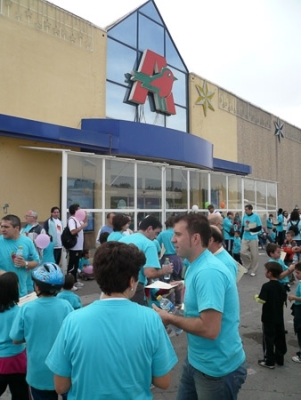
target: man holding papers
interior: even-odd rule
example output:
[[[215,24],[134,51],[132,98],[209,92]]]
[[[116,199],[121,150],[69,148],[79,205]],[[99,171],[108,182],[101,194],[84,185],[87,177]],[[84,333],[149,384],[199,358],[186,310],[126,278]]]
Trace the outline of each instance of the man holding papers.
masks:
[[[242,244],[241,251],[240,255],[244,266],[251,276],[255,277],[258,267],[258,235],[262,228],[261,224],[261,220],[258,214],[253,213],[253,205],[249,204],[245,206],[245,214],[243,218],[242,225]]]

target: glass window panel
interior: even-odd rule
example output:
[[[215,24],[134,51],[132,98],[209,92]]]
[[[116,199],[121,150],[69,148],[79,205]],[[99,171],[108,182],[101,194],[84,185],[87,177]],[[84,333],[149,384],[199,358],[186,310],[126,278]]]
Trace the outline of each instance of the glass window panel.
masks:
[[[226,202],[226,189],[227,191],[226,184],[226,175],[211,174],[211,204],[213,204],[216,209],[221,209],[228,208]]]
[[[134,13],[123,20],[118,24],[113,27],[114,28],[109,29],[108,33],[109,37],[112,37],[124,43],[136,48],[137,46],[137,13]]]
[[[166,171],[166,209],[188,209],[187,198],[187,171],[183,169],[167,168]]]
[[[190,208],[194,205],[199,205],[197,206],[201,209],[205,209],[208,204],[209,193],[208,192],[208,173],[204,173],[197,171],[190,171]]]
[[[174,115],[166,116],[166,127],[180,131],[187,132],[187,112],[186,108],[183,108],[176,106],[176,114]]]
[[[248,204],[252,204],[254,208],[255,204],[255,181],[250,179],[245,179],[244,182],[244,205]]]
[[[138,49],[142,51],[149,49],[163,56],[164,56],[164,28],[140,14],[139,15],[139,36],[138,43],[139,41]]]
[[[267,190],[267,208],[273,210],[277,209],[276,208],[277,202],[277,184],[275,183],[266,182]]]
[[[241,209],[242,201],[242,181],[241,177],[235,176],[229,176],[228,181],[228,209],[230,210]]]
[[[175,46],[170,37],[169,33],[166,30],[166,57],[168,64],[172,65],[172,66],[184,71],[186,71],[186,68],[183,63]]]
[[[162,209],[162,171],[161,167],[144,164],[137,164],[137,209]]]
[[[134,163],[125,162],[109,160],[106,160],[105,164],[106,166],[105,191],[106,195],[105,202],[105,207],[108,209],[129,209],[134,208],[135,203],[134,200]]]
[[[150,124],[158,126],[165,126],[165,118],[166,118],[163,114],[155,112],[154,112],[152,95],[150,94],[147,98],[145,104],[140,106],[138,106],[138,121],[144,123]]]
[[[106,84],[106,114],[107,118],[117,119],[131,121],[136,121],[136,106],[131,105],[124,102],[126,95],[127,91],[125,87],[108,82]]]
[[[174,76],[174,77],[178,79],[173,83],[172,91],[174,99],[175,104],[181,105],[182,106],[187,107],[187,87],[186,82],[187,84],[186,78],[186,74],[179,71],[170,67],[169,67],[172,72]]]
[[[95,208],[102,208],[102,158],[73,155],[68,155],[67,184],[67,207],[74,203],[79,203],[82,208],[94,209]]]
[[[162,221],[162,212],[155,212],[151,211],[149,212],[145,211],[143,212],[138,212],[137,215],[137,227],[138,227],[140,222],[147,216],[151,215],[158,219],[162,224],[163,226],[164,221]]]
[[[256,184],[256,209],[258,210],[262,209],[266,209],[266,184],[265,182],[257,181]]]
[[[112,39],[108,38],[107,49],[107,79],[124,85],[131,86],[127,80],[124,74],[130,74],[132,71],[137,69],[137,51],[130,48],[119,43]]]
[[[157,10],[152,2],[148,2],[146,5],[142,6],[139,10],[154,20],[163,25],[163,22],[160,17]]]

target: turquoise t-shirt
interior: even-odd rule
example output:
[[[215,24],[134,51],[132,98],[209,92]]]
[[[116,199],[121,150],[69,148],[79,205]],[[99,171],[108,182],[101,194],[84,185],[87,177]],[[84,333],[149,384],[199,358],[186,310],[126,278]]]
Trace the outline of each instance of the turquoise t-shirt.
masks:
[[[174,234],[174,230],[172,228],[168,228],[167,230],[161,232],[157,237],[157,241],[158,241],[161,247],[163,243],[166,250],[165,255],[175,255],[176,253],[176,251],[174,245],[171,241],[172,238]]]
[[[52,241],[50,241],[49,245],[43,250],[42,263],[48,263],[46,262],[55,263],[54,252],[54,245]]]
[[[211,340],[192,334],[187,333],[188,341],[188,360],[191,365],[198,370],[208,375],[215,377],[220,377],[226,375],[235,370],[245,361],[245,355],[239,333],[239,314],[240,310],[237,286],[233,279],[230,272],[209,250],[205,250],[201,255],[190,264],[185,276],[185,288],[184,307],[186,317],[199,317],[201,312],[205,310],[212,309],[222,313],[221,330],[218,336],[215,340]]]
[[[235,228],[233,227],[233,223],[232,221],[229,217],[225,217],[223,221],[223,231],[224,239],[227,240],[233,240],[234,237],[232,235],[231,237],[229,233],[231,229],[231,228]]]
[[[121,239],[124,235],[123,236],[122,232],[118,231],[119,232],[115,231],[117,232],[111,232],[108,237],[107,240],[108,241],[119,241],[119,239]]]
[[[80,297],[76,294],[69,290],[64,290],[59,293],[58,293],[56,297],[66,300],[70,303],[73,308],[73,309],[77,309],[82,308],[82,303]]]
[[[262,225],[259,215],[252,213],[254,214],[250,215],[245,214],[243,218],[242,225],[244,228],[248,228],[249,225],[254,225],[253,228],[258,227]],[[255,233],[255,234],[248,231],[244,230],[242,239],[243,238],[245,240],[258,240],[258,235],[260,232]]]
[[[277,220],[278,224],[276,227],[276,231],[278,232],[282,232],[283,230],[283,226],[284,218],[282,214],[281,214],[277,216]]]
[[[65,320],[51,351],[46,360],[48,367],[58,376],[71,377],[72,385],[68,393],[68,400],[86,399],[88,394],[89,400],[131,400],[151,400],[153,396],[150,390],[152,376],[159,377],[169,372],[177,362],[176,354],[160,318],[154,310],[139,305],[126,299],[101,299],[88,306],[69,315]]]
[[[19,308],[16,304],[15,306],[3,312],[0,312],[0,328],[1,326],[0,333],[0,358],[9,357],[19,354],[25,349],[25,344],[13,344],[11,339],[9,335],[12,324],[19,309]]]
[[[138,232],[131,235],[124,235],[119,241],[123,243],[130,244],[135,244],[140,250],[144,252],[146,259],[146,264],[140,269],[138,278],[139,282],[143,284],[147,284],[147,279],[144,274],[144,268],[151,267],[149,268],[161,269],[159,261],[157,249],[155,244],[150,239],[146,238],[143,234]]]
[[[296,291],[296,295],[297,297],[301,298],[301,281],[299,281]],[[297,305],[301,305],[301,302],[299,301],[295,301],[296,306]]]
[[[268,262],[276,262],[280,264],[282,268],[283,272],[287,270],[288,268],[288,266],[286,266],[283,260],[279,259],[277,259],[269,258]],[[284,284],[288,284],[289,282],[289,275],[281,279],[278,279],[279,282]]]
[[[241,250],[241,238],[239,237],[234,237],[233,246],[233,254],[239,254]]]
[[[83,269],[86,265],[87,266],[91,265],[91,262],[89,261],[90,260],[84,257],[83,257],[81,258],[80,258],[78,266],[78,269],[81,271],[83,271]]]
[[[222,249],[220,252],[214,254],[229,270],[235,281],[236,283],[236,280],[238,269],[237,263],[229,253],[223,248]]]
[[[23,252],[23,258],[27,261],[36,261],[38,264],[40,261],[39,256],[35,247],[31,239],[25,236],[21,235],[17,240],[7,239],[3,238],[3,236],[0,236],[0,269],[9,272],[14,272],[18,275],[19,283],[19,292],[20,298],[28,294],[27,285],[27,279],[28,275],[27,270],[23,267],[17,267],[14,265],[13,258],[19,246],[22,246]]]
[[[54,297],[41,297],[31,302],[25,303],[19,310],[14,321],[10,333],[11,340],[19,341],[25,339],[26,343],[27,357],[27,374],[26,379],[29,385],[37,389],[44,390],[54,390],[54,378],[52,373],[45,364],[45,360],[55,340],[64,319],[73,309],[68,301]]]

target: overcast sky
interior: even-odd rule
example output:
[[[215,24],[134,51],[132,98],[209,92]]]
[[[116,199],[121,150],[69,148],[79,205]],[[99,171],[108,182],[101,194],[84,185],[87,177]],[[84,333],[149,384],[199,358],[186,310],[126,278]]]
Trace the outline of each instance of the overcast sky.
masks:
[[[194,72],[200,76],[265,110],[279,117],[281,121],[285,121],[301,128],[301,0],[170,0],[155,0],[158,9],[189,71]],[[103,28],[146,2],[142,0],[55,0],[51,2]]]

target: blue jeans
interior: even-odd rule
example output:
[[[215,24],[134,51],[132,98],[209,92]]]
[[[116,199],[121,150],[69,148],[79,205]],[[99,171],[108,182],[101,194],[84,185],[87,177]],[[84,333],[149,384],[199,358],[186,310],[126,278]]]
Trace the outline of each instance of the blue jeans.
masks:
[[[184,362],[183,368],[177,395],[177,400],[236,400],[239,390],[246,379],[247,375],[246,365],[244,363],[231,373],[221,377],[213,377],[205,374],[191,366],[186,358]]]

